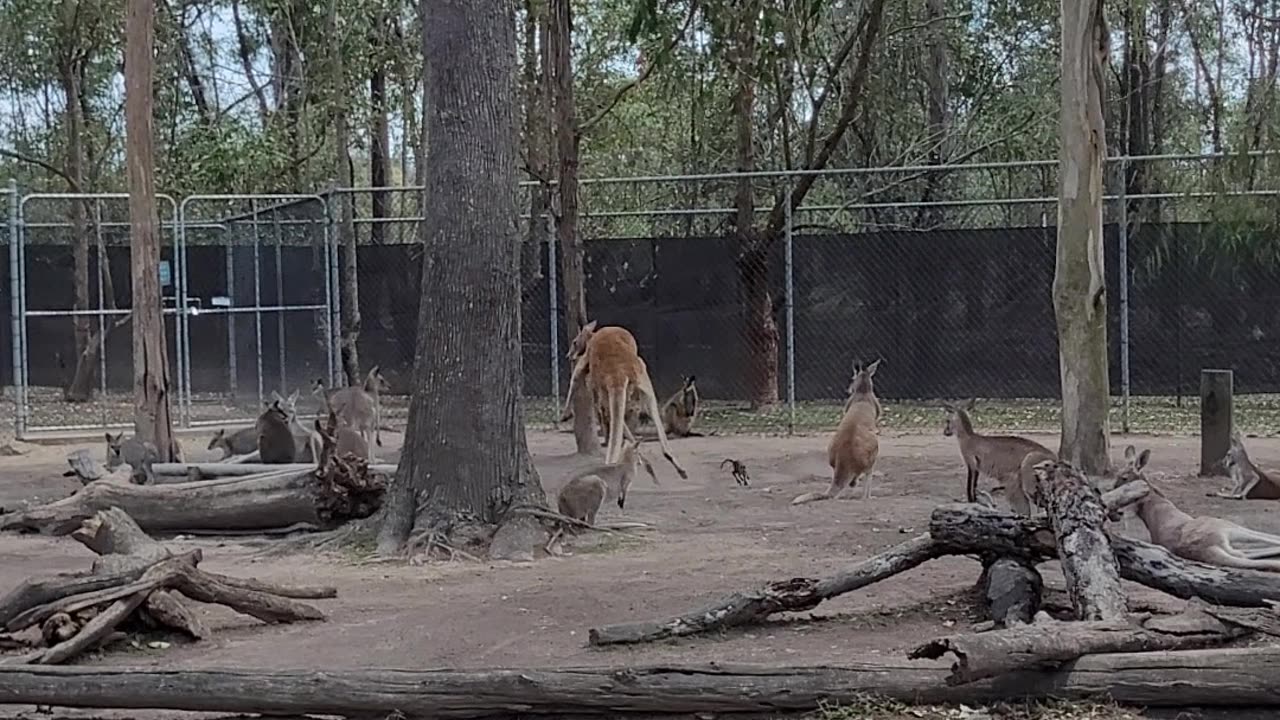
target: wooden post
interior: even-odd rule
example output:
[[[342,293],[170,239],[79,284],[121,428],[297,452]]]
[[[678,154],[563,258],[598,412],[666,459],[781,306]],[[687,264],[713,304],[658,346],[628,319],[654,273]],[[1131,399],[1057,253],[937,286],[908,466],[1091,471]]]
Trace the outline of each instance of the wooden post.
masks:
[[[1232,431],[1233,399],[1233,370],[1203,369],[1201,373],[1200,391],[1201,443],[1200,476],[1212,476],[1220,473],[1218,465],[1230,448]]]

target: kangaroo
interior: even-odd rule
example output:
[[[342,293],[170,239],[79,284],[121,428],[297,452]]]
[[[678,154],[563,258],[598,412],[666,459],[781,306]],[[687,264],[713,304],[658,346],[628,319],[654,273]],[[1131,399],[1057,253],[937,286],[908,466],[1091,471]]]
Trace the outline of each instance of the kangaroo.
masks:
[[[569,387],[571,400],[575,382],[590,368],[588,380],[597,404],[606,403],[609,411],[609,440],[605,455],[606,462],[617,462],[622,453],[623,435],[626,428],[624,420],[629,392],[638,391],[647,403],[650,417],[662,418],[647,367],[639,354],[634,336],[624,328],[615,325],[596,330],[596,322],[592,321],[580,331],[573,344],[578,347],[580,339],[585,350],[576,360]],[[662,423],[658,421],[656,428],[663,455],[683,480],[689,475],[672,454]]]
[[[619,509],[624,509],[627,491],[640,467],[644,469],[657,484],[656,475],[651,465],[641,452],[639,441],[630,441],[625,445],[618,462],[592,465],[573,474],[562,488],[558,497],[558,504],[561,514],[593,524],[595,515],[604,499],[611,489],[615,492]]]
[[[803,494],[792,500],[793,505],[836,497],[859,478],[863,478],[863,499],[870,499],[870,483],[873,469],[878,457],[878,419],[880,415],[880,404],[875,395],[872,379],[879,365],[879,359],[864,368],[859,362],[853,363],[854,375],[849,388],[849,398],[846,402],[844,414],[828,448],[829,463],[833,470],[833,481],[826,491]]]
[[[334,446],[334,455],[339,457],[350,455],[360,459],[368,459],[369,451],[368,446],[363,435],[346,426],[341,425],[331,410],[328,416],[328,428],[323,427],[318,417],[314,422],[315,431],[321,435],[321,439],[331,442]]]
[[[370,370],[362,386],[341,388],[331,390],[326,388],[322,379],[316,381],[313,393],[321,395],[327,410],[334,412],[342,423],[349,425],[364,435],[372,453],[372,447],[381,446],[380,433],[380,393],[390,388],[377,365]]]
[[[974,408],[975,400],[971,399],[962,406],[944,405],[949,414],[942,434],[956,437],[967,471],[966,502],[977,502],[977,480],[982,473],[996,480],[1004,488],[1006,499],[1014,512],[1026,516],[1031,516],[1031,498],[1035,496],[1036,479],[1033,466],[1044,460],[1057,460],[1057,455],[1039,443],[1021,437],[1006,435],[982,435],[975,431],[968,413]]]
[[[288,417],[289,426],[295,442],[295,462],[304,463],[318,462],[321,446],[321,440],[314,436],[311,430],[304,426],[298,418],[297,403],[299,396],[299,391],[295,390],[288,398],[282,398],[278,392],[272,391],[272,399],[277,401]]]
[[[1252,462],[1245,449],[1240,435],[1233,431],[1230,448],[1222,460],[1222,464],[1234,483],[1232,491],[1217,491],[1209,496],[1233,499],[1264,499],[1271,500],[1280,499],[1280,481],[1265,473]]]
[[[129,465],[131,469],[130,482],[137,485],[154,484],[155,480],[152,466],[159,458],[158,450],[153,443],[132,438],[125,439],[123,431],[114,436],[109,433],[105,433],[107,448],[105,468],[109,471],[114,471],[123,464]]]
[[[679,437],[689,437],[702,434],[692,432],[692,427],[697,415],[699,403],[699,396],[695,383],[695,376],[691,375],[683,380],[681,388],[668,399],[662,408],[662,416],[661,420],[668,434]]]
[[[276,397],[259,417],[255,426],[261,463],[269,464],[286,464],[295,462],[298,454],[297,443],[291,425],[291,414],[281,407],[280,398]]]
[[[207,450],[221,449],[222,453],[220,460],[233,456],[249,454],[257,450],[257,433],[255,427],[247,427],[230,434],[224,429],[219,429],[208,445]]]
[[[1152,492],[1133,504],[1132,509],[1147,528],[1153,543],[1164,547],[1175,555],[1186,559],[1219,566],[1280,572],[1280,560],[1265,559],[1280,555],[1280,536],[1254,531],[1230,521],[1206,516],[1194,517],[1179,509],[1153,484],[1147,480]],[[1149,460],[1150,450],[1143,450],[1139,455],[1132,445],[1125,448],[1126,467],[1118,474],[1116,487],[1138,480],[1145,480],[1143,470]],[[1255,548],[1237,547],[1251,544],[1263,546]]]

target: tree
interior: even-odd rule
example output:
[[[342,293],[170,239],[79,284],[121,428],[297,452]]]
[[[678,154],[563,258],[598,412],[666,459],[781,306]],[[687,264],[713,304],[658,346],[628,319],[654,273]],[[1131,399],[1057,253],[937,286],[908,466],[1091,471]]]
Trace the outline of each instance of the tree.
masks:
[[[1109,41],[1102,0],[1061,1],[1061,107],[1059,201],[1056,271],[1052,289],[1058,334],[1063,412],[1060,456],[1088,474],[1101,473],[1109,469],[1108,444],[1109,381],[1106,325],[1107,321],[1102,222],[1105,134],[1103,102]]]
[[[501,526],[490,550],[496,556],[529,555],[535,539],[519,540],[525,529],[542,535],[533,522],[508,518],[513,503],[544,504],[543,493],[526,445],[521,399],[522,360],[519,339],[520,282],[515,169],[515,28],[513,0],[423,0],[424,86],[428,95],[426,193],[432,199],[421,227],[424,256],[413,388],[405,445],[379,537],[379,550],[392,553],[403,544],[416,524],[446,535],[466,523]]]
[[[159,283],[160,237],[154,182],[154,163],[152,126],[154,31],[154,0],[127,0],[125,25],[125,66],[126,159],[128,171],[132,291],[135,436],[153,442],[159,450],[162,462],[176,456],[176,439],[173,435],[169,402],[170,380]]]

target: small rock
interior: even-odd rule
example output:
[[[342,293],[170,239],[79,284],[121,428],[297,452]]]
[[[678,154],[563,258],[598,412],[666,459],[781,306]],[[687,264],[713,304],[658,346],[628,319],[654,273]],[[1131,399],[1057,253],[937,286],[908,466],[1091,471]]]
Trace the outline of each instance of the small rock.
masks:
[[[0,445],[0,456],[17,457],[29,455],[34,450],[35,446],[18,440],[14,440]]]

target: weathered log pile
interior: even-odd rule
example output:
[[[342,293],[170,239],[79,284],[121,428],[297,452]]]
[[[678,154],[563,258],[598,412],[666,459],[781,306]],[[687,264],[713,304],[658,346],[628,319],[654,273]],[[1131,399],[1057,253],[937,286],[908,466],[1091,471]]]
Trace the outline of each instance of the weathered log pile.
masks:
[[[135,485],[115,474],[108,474],[84,452],[73,453],[68,459],[72,474],[80,478],[85,486],[63,500],[0,515],[0,530],[31,531],[60,535],[73,531],[84,519],[111,507],[123,509],[145,532],[190,532],[243,531],[265,532],[281,529],[326,529],[371,516],[381,506],[387,466],[369,467],[362,459],[335,456],[327,446],[318,465],[278,465],[274,466],[157,464],[152,467],[158,482],[153,485]],[[215,479],[181,482],[191,477],[219,476]]]
[[[958,686],[1049,672],[1085,656],[1114,653],[1161,653],[1229,645],[1254,633],[1280,636],[1280,619],[1271,602],[1280,597],[1280,574],[1214,567],[1177,558],[1159,547],[1110,535],[1106,529],[1107,515],[1145,496],[1151,489],[1143,482],[1132,482],[1103,495],[1067,463],[1047,462],[1037,467],[1037,504],[1048,511],[1045,521],[1020,517],[975,505],[947,505],[934,510],[928,532],[827,579],[797,578],[771,583],[757,590],[735,593],[700,609],[671,618],[590,628],[589,643],[598,646],[644,642],[710,632],[762,622],[775,613],[810,610],[824,601],[946,555],[977,555],[985,567],[979,583],[993,630],[932,639],[910,652],[910,659],[954,657],[955,661],[945,683]],[[1191,601],[1177,616],[1131,613],[1120,579],[1125,578]],[[1060,561],[1071,606],[1068,620],[1055,619],[1040,609],[1043,582],[1036,564],[1053,558]]]
[[[197,640],[209,634],[187,603],[191,601],[220,604],[270,624],[325,619],[319,608],[295,600],[335,597],[335,588],[289,587],[204,572],[197,567],[203,557],[200,549],[178,554],[147,536],[124,511],[112,507],[86,519],[70,536],[99,555],[89,573],[29,579],[0,600],[0,628],[11,634],[39,628],[39,639],[26,643],[35,648],[23,655],[4,659],[7,664],[57,664],[124,637],[121,628],[140,627],[170,631]]]

